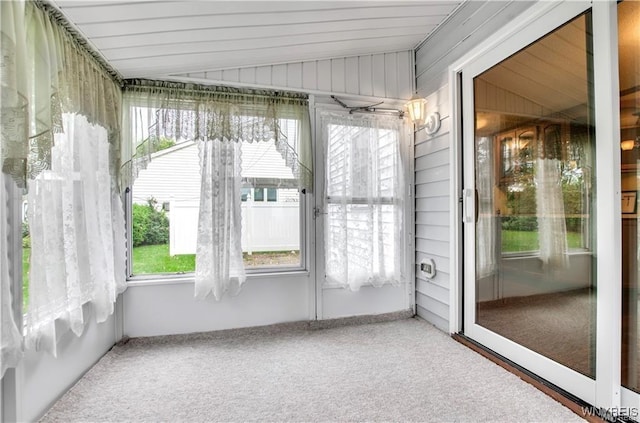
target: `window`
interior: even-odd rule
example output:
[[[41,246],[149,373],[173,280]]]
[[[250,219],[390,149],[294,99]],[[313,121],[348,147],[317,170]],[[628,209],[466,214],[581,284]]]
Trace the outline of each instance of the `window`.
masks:
[[[404,261],[403,234],[403,191],[400,146],[403,130],[402,122],[398,119],[365,118],[361,119],[342,119],[329,117],[325,129],[325,139],[327,151],[326,178],[326,199],[325,242],[327,283],[347,286],[356,291],[362,284],[382,285],[386,283],[398,284],[403,280],[402,270]]]
[[[147,169],[141,171],[131,190],[132,206],[132,275],[179,273],[194,272],[200,195],[200,174],[198,148],[196,142],[188,142],[166,143],[168,147],[154,153]],[[277,150],[273,141],[242,143],[242,184],[241,195],[243,259],[246,269],[271,268],[281,269],[301,267],[300,243],[301,227],[301,196],[291,170]]]
[[[264,200],[264,188],[254,188],[254,196],[253,200],[257,202],[263,202]]]

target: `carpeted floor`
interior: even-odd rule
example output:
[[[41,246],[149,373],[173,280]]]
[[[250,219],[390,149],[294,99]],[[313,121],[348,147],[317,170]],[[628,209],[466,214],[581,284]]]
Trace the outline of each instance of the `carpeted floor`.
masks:
[[[478,324],[566,366],[591,377],[595,377],[595,309],[596,299],[594,290],[583,289],[538,296],[508,298],[503,301],[480,303],[477,313]]]
[[[42,422],[114,422],[295,421],[442,421],[555,422],[583,421],[577,415],[510,373],[453,340],[421,319],[405,319],[391,322],[313,330],[293,325],[166,337],[133,339],[109,352],[43,417]]]

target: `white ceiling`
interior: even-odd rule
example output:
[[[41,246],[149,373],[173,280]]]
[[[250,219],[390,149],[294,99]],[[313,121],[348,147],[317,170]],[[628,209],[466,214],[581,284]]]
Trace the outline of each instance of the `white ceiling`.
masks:
[[[95,1],[51,0],[54,4],[89,42],[124,78],[144,77],[153,78],[179,73],[283,63],[298,61],[408,50],[413,49],[454,12],[462,1],[421,0],[407,1],[203,1],[156,1],[152,0],[118,1]]]

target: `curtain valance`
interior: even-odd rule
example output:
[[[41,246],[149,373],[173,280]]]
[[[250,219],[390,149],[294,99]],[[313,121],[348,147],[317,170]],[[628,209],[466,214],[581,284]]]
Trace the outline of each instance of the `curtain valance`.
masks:
[[[125,137],[122,148],[123,162],[121,177],[124,186],[131,185],[140,170],[144,169],[161,142],[166,138],[177,141],[187,141],[256,142],[274,140],[277,149],[298,180],[300,188],[311,189],[313,176],[310,124],[307,96],[301,94],[196,85],[174,82],[139,80],[126,80],[124,97],[125,109],[123,121]]]
[[[121,103],[121,93],[120,86],[73,36],[57,22],[56,18],[41,8],[39,3],[15,1],[0,3],[1,10],[0,45],[1,52],[0,77],[2,92],[1,96],[0,119],[2,130],[0,141],[0,160],[3,172],[11,175],[21,187],[26,187],[26,179],[32,179],[43,170],[50,168],[54,133],[62,132],[62,112],[77,113],[85,116],[90,123],[99,124],[108,130],[112,153],[111,164],[115,168],[118,161]]]

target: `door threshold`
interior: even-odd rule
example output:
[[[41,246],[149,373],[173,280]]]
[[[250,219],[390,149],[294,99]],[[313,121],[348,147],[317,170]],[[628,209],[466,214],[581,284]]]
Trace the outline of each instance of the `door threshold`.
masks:
[[[599,414],[595,407],[552,383],[538,376],[526,369],[503,356],[471,339],[461,333],[451,335],[453,339],[469,348],[528,383],[569,409],[582,418],[589,422],[595,423],[612,422],[621,423],[634,421],[629,419],[615,418],[606,419],[599,416],[605,413]]]

